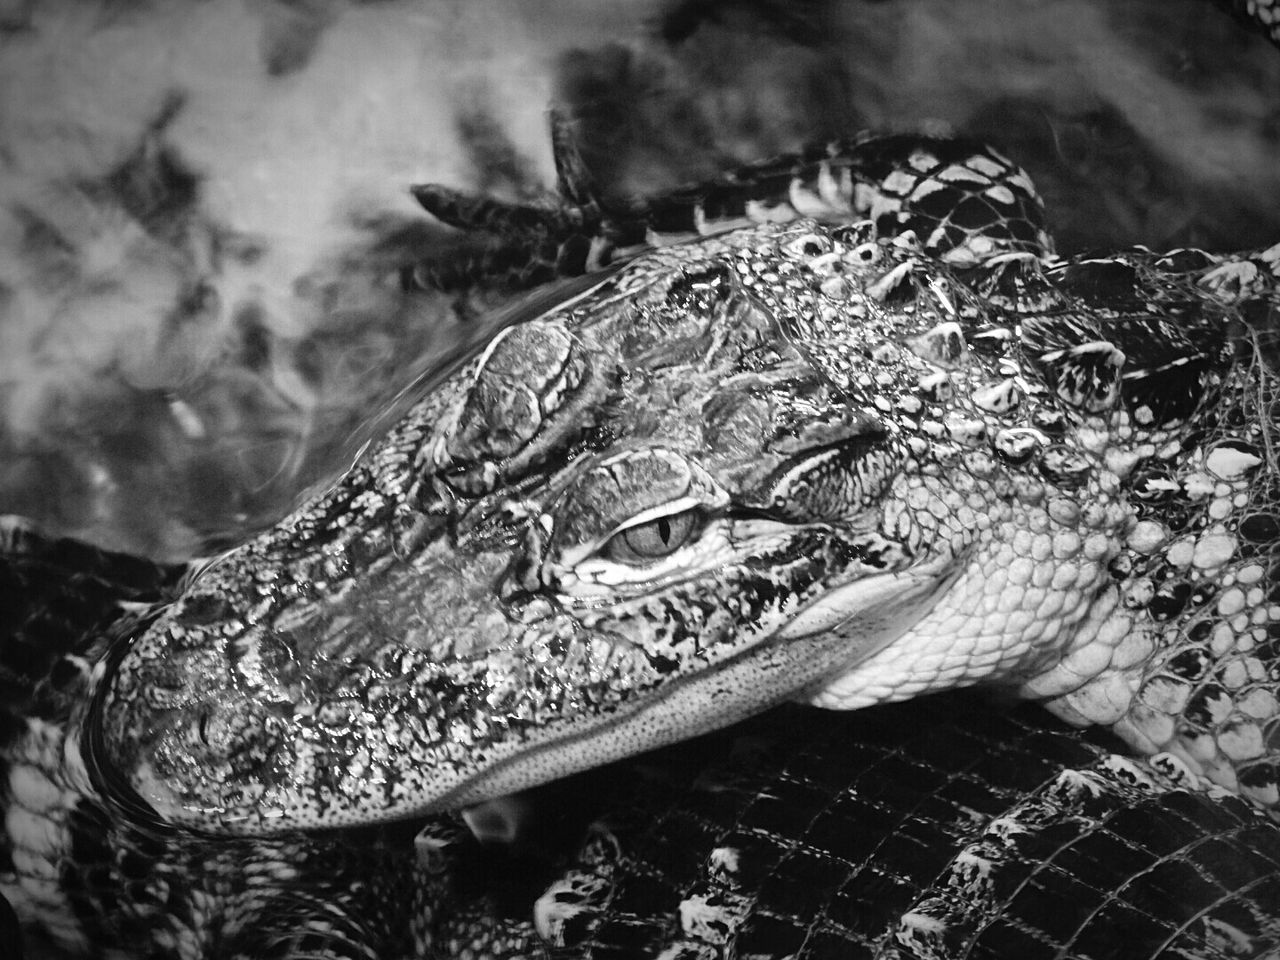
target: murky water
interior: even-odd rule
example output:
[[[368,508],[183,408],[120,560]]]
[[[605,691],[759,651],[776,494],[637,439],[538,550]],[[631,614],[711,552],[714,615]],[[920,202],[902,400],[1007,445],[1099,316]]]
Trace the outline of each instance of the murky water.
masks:
[[[208,550],[280,515],[304,489],[346,463],[362,424],[413,374],[484,334],[485,309],[503,295],[469,300],[402,290],[401,268],[465,242],[416,208],[407,186],[428,181],[529,200],[554,187],[544,111],[554,102],[575,117],[583,152],[603,190],[619,195],[659,191],[739,163],[863,129],[977,133],[1028,168],[1045,196],[1061,251],[1139,243],[1237,249],[1280,239],[1280,55],[1201,0],[1010,0],[1006,2],[618,3],[480,1],[298,6],[46,3],[8,15],[0,56],[0,512],[25,514],[52,530],[155,556],[177,559]]]

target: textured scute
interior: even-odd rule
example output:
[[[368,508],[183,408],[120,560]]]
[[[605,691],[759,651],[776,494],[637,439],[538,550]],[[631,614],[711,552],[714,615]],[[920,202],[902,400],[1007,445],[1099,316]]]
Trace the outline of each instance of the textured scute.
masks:
[[[912,704],[832,716],[796,708],[775,712],[697,746],[696,778],[674,763],[625,809],[600,821],[572,867],[543,893],[534,910],[541,931],[564,956],[573,958],[784,956],[796,958],[1109,957],[1121,942],[1126,956],[1150,958],[1264,956],[1280,947],[1280,925],[1267,907],[1280,891],[1280,838],[1271,822],[1239,798],[1198,793],[1176,775],[1116,755],[1031,707],[1008,713],[966,696],[946,695]]]
[[[1122,588],[1125,608],[1146,613],[1157,651],[1146,666],[1138,695],[1117,729],[1142,750],[1170,750],[1193,769],[1268,805],[1278,801],[1275,761],[1278,745],[1268,733],[1275,724],[1279,661],[1273,640],[1280,614],[1274,599],[1278,538],[1267,535],[1280,495],[1275,449],[1280,422],[1276,380],[1256,354],[1241,361],[1223,378],[1198,358],[1179,373],[1212,386],[1207,406],[1152,456],[1140,462],[1126,485],[1143,504],[1125,556],[1116,559],[1126,574]],[[1201,286],[1215,288],[1223,274],[1251,276],[1244,293],[1276,308],[1275,274],[1256,270],[1269,253],[1218,266],[1201,275]],[[1248,342],[1258,334],[1243,326],[1235,335]],[[1209,356],[1202,346],[1192,356]]]

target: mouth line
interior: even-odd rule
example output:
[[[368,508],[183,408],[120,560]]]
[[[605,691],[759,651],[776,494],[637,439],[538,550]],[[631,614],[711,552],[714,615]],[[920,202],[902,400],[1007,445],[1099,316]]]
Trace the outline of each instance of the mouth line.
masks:
[[[845,610],[832,624],[810,629],[793,629],[820,600],[800,605],[785,624],[711,668],[680,676],[658,686],[645,698],[604,719],[586,719],[579,728],[572,716],[563,732],[519,755],[503,757],[479,775],[459,782],[420,804],[414,813],[435,813],[529,787],[519,769],[539,754],[581,754],[583,744],[605,742],[602,763],[724,726],[764,709],[822,687],[833,674],[847,672],[896,640],[893,630],[871,631],[857,651],[843,651],[843,645],[859,646],[853,636],[839,628],[856,620],[883,599],[901,592],[913,593],[930,577],[899,572],[877,573],[835,589],[842,594],[860,591],[862,602],[857,610]],[[798,679],[769,689],[747,680],[773,674],[768,665],[798,663]],[[719,702],[715,716],[699,713],[695,703]]]

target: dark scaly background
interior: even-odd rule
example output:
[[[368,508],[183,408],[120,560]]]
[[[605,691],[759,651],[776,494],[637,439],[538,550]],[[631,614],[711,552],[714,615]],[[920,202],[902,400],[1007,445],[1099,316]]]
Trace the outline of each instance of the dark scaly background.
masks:
[[[212,550],[281,515],[305,490],[348,462],[362,424],[408,377],[486,331],[477,303],[400,290],[399,267],[446,254],[464,241],[417,211],[406,187],[430,180],[519,200],[541,197],[553,184],[544,109],[553,102],[576,118],[583,153],[604,190],[620,195],[660,191],[740,163],[863,129],[970,133],[992,140],[1030,171],[1045,196],[1060,250],[1195,244],[1222,251],[1280,242],[1280,54],[1201,0],[763,0],[372,2],[273,0],[242,4],[47,1],[0,7],[0,512],[26,515],[53,531],[168,560]]]

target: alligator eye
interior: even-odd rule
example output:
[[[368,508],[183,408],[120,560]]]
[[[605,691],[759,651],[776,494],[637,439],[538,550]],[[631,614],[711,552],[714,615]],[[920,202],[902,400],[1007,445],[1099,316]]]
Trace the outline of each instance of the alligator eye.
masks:
[[[642,562],[667,556],[684,544],[698,527],[701,511],[695,508],[671,514],[667,514],[623,529],[614,534],[605,545],[603,552],[608,559],[618,562]]]

